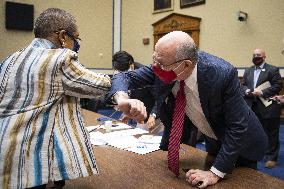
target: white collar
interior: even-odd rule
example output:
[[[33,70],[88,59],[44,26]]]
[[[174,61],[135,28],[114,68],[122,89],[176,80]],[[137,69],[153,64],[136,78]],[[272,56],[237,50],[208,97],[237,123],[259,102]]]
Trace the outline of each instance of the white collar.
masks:
[[[190,88],[191,89],[192,89],[196,86],[197,82],[197,66],[196,64],[190,76],[186,79],[185,78],[185,82],[186,86]]]

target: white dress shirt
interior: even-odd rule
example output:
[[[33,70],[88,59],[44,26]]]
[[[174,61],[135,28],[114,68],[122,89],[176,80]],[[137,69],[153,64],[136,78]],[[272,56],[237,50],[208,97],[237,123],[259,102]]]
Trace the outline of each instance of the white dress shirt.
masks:
[[[263,72],[264,63],[263,63],[259,66],[257,66],[261,68],[260,69],[256,67],[255,66],[254,75],[254,88],[256,88],[256,86],[259,76],[261,72],[262,70]]]
[[[185,81],[185,85],[186,105],[186,114],[194,125],[198,128],[200,132],[201,132],[207,136],[216,140],[217,140],[217,138],[209,124],[203,112],[200,101],[198,88],[197,77],[197,67],[196,65],[192,73]],[[222,178],[226,175],[223,173],[218,170],[214,167],[211,167],[211,171],[218,176]],[[176,96],[179,89],[180,83],[177,81],[172,90],[172,93]]]

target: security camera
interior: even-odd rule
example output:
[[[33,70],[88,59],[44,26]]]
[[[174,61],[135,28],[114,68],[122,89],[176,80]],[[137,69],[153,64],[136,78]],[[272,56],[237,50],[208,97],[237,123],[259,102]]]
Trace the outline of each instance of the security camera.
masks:
[[[248,17],[248,14],[242,11],[238,11],[237,14],[237,20],[240,21],[246,21]]]

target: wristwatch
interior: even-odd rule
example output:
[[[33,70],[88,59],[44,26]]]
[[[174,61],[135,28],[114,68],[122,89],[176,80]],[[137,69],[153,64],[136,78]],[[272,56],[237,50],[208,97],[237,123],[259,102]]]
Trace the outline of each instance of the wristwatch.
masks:
[[[149,115],[155,118],[157,117],[155,113],[151,113],[153,114],[151,114]]]

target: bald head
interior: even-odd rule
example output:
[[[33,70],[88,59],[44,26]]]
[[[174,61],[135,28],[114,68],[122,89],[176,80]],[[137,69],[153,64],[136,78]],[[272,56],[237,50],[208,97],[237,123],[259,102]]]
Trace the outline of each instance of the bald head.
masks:
[[[162,45],[165,48],[173,47],[177,48],[180,44],[187,43],[194,43],[193,39],[186,33],[181,31],[174,31],[167,34],[158,40],[158,41],[155,46],[155,48],[160,48]]]
[[[259,48],[255,49],[253,52],[253,54],[256,58],[256,56],[265,58],[266,57],[265,52],[263,49],[257,49]]]
[[[158,41],[155,46],[155,53],[154,51],[155,57],[156,57],[169,60],[167,61],[161,60],[164,62],[174,62],[178,60],[186,59],[190,59],[193,63],[197,63],[197,51],[196,46],[193,40],[187,33],[180,31],[174,31],[167,34],[158,40]]]
[[[266,56],[265,54],[265,51],[261,49],[255,49],[253,52],[253,56],[252,61],[256,66],[260,66],[265,60]]]

